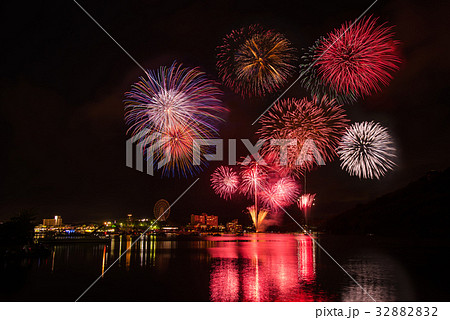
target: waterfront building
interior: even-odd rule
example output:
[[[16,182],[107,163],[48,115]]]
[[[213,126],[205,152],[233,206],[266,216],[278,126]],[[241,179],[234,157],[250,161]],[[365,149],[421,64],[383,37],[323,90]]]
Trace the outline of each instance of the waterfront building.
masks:
[[[207,213],[203,213],[200,215],[191,214],[191,221],[190,225],[192,226],[199,227],[204,229],[207,228],[207,229],[212,228],[218,228],[218,216],[210,215],[205,214]]]
[[[63,223],[62,222],[61,216],[56,216],[52,219],[43,219],[43,225],[49,227],[55,227],[62,226]]]

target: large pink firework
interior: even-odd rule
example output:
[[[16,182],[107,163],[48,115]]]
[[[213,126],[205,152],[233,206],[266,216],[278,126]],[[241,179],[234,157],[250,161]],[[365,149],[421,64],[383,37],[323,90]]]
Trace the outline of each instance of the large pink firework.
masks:
[[[296,52],[289,41],[283,35],[272,30],[267,30],[258,25],[252,25],[231,32],[223,40],[223,44],[218,47],[217,66],[222,82],[236,92],[244,96],[261,96],[278,90],[285,84],[287,79],[295,72]]]
[[[392,28],[383,25],[376,25],[377,19],[369,18],[362,20],[352,25],[350,21],[345,23],[339,28],[335,30],[322,39],[317,47],[315,54],[317,61],[317,72],[322,82],[329,86],[339,93],[346,95],[352,94],[359,96],[365,96],[381,90],[381,86],[386,86],[392,78],[392,73],[399,69],[401,59],[398,52],[398,42],[393,39]]]
[[[323,161],[330,161],[334,158],[336,154],[335,150],[339,142],[347,127],[348,120],[342,107],[333,100],[330,100],[325,96],[319,99],[315,97],[311,101],[305,98],[301,99],[288,99],[278,101],[272,109],[265,115],[259,121],[262,126],[258,131],[260,138],[268,140],[277,139],[291,139],[297,145],[287,146],[287,166],[293,174],[298,176],[303,175],[305,171],[310,170],[318,164],[318,156],[319,154]],[[263,148],[263,153],[267,156],[276,154],[280,155],[280,147],[266,143]],[[314,161],[298,161],[304,159],[305,154],[309,155],[309,159]]]
[[[271,208],[274,211],[276,211],[283,207],[291,205],[295,200],[297,198],[300,191],[299,187],[297,183],[293,178],[289,177],[284,177],[279,179],[273,184],[266,187],[266,189],[261,192],[261,200],[264,205]]]
[[[225,199],[230,199],[233,194],[238,190],[240,180],[238,175],[232,168],[221,166],[215,170],[211,176],[211,183],[212,187],[216,194]]]

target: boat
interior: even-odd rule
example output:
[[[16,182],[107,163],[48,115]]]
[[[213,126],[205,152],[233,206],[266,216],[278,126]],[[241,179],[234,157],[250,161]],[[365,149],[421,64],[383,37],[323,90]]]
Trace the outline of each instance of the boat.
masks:
[[[109,244],[111,240],[109,237],[100,236],[96,235],[85,235],[82,234],[78,235],[55,235],[50,237],[46,237],[38,239],[38,243],[47,244],[62,244],[83,243],[102,243]]]

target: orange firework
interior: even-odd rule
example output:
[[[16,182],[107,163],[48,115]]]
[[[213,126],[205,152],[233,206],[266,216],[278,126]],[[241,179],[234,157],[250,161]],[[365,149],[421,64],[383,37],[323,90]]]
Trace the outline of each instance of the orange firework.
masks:
[[[218,58],[217,65],[222,81],[234,91],[244,96],[260,96],[279,90],[286,82],[287,78],[291,76],[295,71],[296,51],[285,37],[285,36],[272,30],[266,30],[258,25],[252,25],[248,27],[233,31],[223,39],[223,45],[218,47]]]
[[[262,231],[261,226],[262,228],[262,223],[267,215],[269,211],[263,208],[258,210],[256,206],[251,206],[247,208],[247,209],[251,217],[255,227],[256,231],[257,232],[258,232]]]

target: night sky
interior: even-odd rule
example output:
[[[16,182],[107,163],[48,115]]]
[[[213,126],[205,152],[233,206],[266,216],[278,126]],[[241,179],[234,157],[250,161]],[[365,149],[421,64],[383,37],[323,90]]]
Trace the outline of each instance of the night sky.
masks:
[[[125,166],[126,128],[123,119],[123,95],[143,72],[73,1],[35,1],[28,3],[5,1],[0,6],[2,55],[0,72],[0,129],[1,135],[0,222],[24,209],[35,208],[39,218],[60,214],[65,222],[100,221],[107,218],[119,218],[131,213],[139,217],[153,216],[153,206],[158,199],[164,198],[171,202],[196,179],[152,177]],[[388,127],[399,150],[398,167],[379,181],[361,180],[342,171],[337,161],[308,174],[308,192],[318,192],[314,214],[319,218],[327,217],[400,188],[431,170],[442,170],[450,166],[449,71],[450,67],[449,22],[450,3],[443,1],[393,1],[378,1],[369,13],[395,26],[396,39],[401,41],[404,62],[390,85],[381,92],[345,108],[351,121],[376,120]],[[236,28],[256,23],[283,33],[299,51],[313,44],[316,38],[359,16],[373,1],[272,1],[268,3],[257,1],[80,1],[81,5],[145,68],[152,69],[177,61],[191,67],[198,66],[216,80],[215,49],[224,35]],[[221,163],[211,162],[208,168],[198,175],[200,181],[172,208],[171,217],[175,222],[187,222],[191,213],[218,214],[220,223],[235,218],[249,219],[241,213],[250,202],[244,200],[226,201],[218,198],[209,187],[209,175]],[[224,87],[224,103],[231,110],[221,130],[221,138],[250,138],[256,141],[254,133],[258,127],[250,125],[277,96],[244,100]],[[308,94],[297,84],[288,92],[287,97],[303,97]],[[295,216],[300,212],[293,206],[289,210]]]

